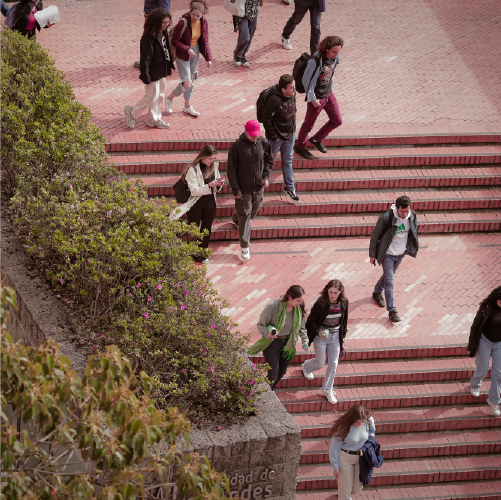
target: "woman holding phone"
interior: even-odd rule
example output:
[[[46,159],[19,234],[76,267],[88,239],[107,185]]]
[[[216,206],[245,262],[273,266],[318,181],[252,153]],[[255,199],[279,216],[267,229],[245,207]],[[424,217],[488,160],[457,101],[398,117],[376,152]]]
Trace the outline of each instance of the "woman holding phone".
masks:
[[[338,483],[338,500],[351,500],[353,494],[360,492],[364,488],[359,476],[360,468],[359,466],[360,450],[366,441],[371,437],[375,437],[375,423],[370,411],[362,405],[354,405],[336,420],[331,430],[331,434],[332,438],[329,450],[329,460],[333,468],[334,477]]]
[[[335,279],[328,282],[323,289],[320,296],[315,303],[312,308],[306,324],[309,340],[309,344],[314,343],[315,357],[303,363],[302,370],[306,379],[313,380],[315,371],[319,370],[326,364],[326,355],[328,359],[328,365],[321,391],[332,405],[338,402],[333,388],[339,357],[347,331],[348,309],[349,302],[345,295],[343,283]]]
[[[186,181],[190,190],[191,195],[187,202],[180,206],[171,216],[172,219],[178,219],[187,212],[188,223],[197,225],[201,231],[207,230],[208,234],[202,238],[200,245],[202,249],[208,250],[212,224],[215,216],[216,208],[216,192],[220,191],[227,178],[220,176],[217,159],[217,151],[215,147],[209,144],[201,150],[193,161],[184,168],[182,174]],[[208,257],[196,257],[193,260],[206,264],[209,263]]]
[[[263,338],[258,341],[249,349],[248,354],[256,354],[262,350],[266,363],[270,366],[268,373],[271,388],[273,391],[286,372],[288,367],[296,352],[295,346],[299,335],[302,340],[303,348],[308,349],[308,339],[305,328],[304,289],[299,285],[293,285],[285,292],[284,296],[273,300],[267,305],[261,314],[257,327]]]

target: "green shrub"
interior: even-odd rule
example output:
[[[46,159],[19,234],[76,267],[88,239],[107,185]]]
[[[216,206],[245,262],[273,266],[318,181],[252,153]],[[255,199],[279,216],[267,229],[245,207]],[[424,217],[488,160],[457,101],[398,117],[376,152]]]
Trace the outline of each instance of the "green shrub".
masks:
[[[176,409],[158,410],[148,396],[153,386],[151,379],[143,372],[138,376],[116,346],[109,346],[106,353],[90,357],[83,381],[72,371],[69,359],[61,354],[58,346],[50,339],[36,349],[14,344],[8,334],[2,335],[1,384],[1,453],[3,474],[0,483],[3,498],[8,500],[29,499],[65,499],[69,498],[113,500],[154,499],[159,488],[170,489],[174,479],[177,483],[183,498],[191,497],[195,500],[225,498],[221,484],[225,484],[226,496],[229,492],[228,479],[212,470],[206,459],[201,463],[197,454],[182,454],[183,447],[189,444],[189,423]],[[21,421],[28,425],[18,433],[17,423]],[[172,472],[177,465],[177,474]]]
[[[111,343],[119,346],[132,363],[152,377],[154,386],[152,396],[159,407],[176,406],[189,411],[191,416],[208,420],[239,417],[254,410],[265,374],[261,366],[251,366],[241,355],[245,340],[231,333],[232,324],[220,313],[224,304],[205,275],[205,270],[194,266],[189,255],[201,253],[196,244],[183,241],[181,236],[200,238],[199,230],[168,218],[172,205],[150,201],[144,186],[132,183],[108,163],[101,136],[90,122],[88,111],[75,101],[70,86],[53,66],[53,62],[38,44],[10,31],[3,31],[2,36],[2,134],[14,139],[18,125],[24,129],[22,147],[9,138],[2,146],[2,165],[13,179],[11,206],[18,232],[38,266],[57,292],[67,301],[78,306],[80,313],[88,322],[87,332],[93,341],[93,351]],[[44,95],[45,105],[32,104],[33,96]],[[21,111],[22,120],[15,118],[14,107]],[[46,75],[45,82],[38,74]]]

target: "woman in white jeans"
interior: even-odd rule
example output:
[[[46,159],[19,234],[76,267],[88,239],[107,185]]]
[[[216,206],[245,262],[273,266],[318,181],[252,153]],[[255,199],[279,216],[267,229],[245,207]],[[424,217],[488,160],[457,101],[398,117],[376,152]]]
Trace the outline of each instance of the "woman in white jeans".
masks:
[[[312,307],[306,326],[310,346],[313,342],[315,353],[315,357],[303,363],[302,368],[304,376],[309,380],[314,380],[314,372],[320,370],[325,364],[327,355],[328,365],[321,391],[332,405],[337,403],[336,393],[333,389],[334,381],[338,363],[339,355],[342,349],[347,330],[348,310],[349,302],[344,293],[344,287],[339,280],[330,280],[323,289],[320,296]]]
[[[359,469],[360,450],[370,436],[375,437],[375,423],[370,411],[362,405],[354,405],[340,417],[335,422],[331,430],[331,434],[332,438],[329,450],[329,459],[333,469],[334,477],[338,483],[338,500],[351,500],[351,495],[359,492],[363,489],[363,485],[359,478]]]
[[[491,408],[495,417],[501,417],[501,399],[500,395],[501,391],[501,286],[493,290],[486,299],[483,300],[473,322],[470,333],[469,342],[467,348],[471,357],[475,356],[476,362],[476,369],[470,382],[471,386],[471,394],[475,397],[479,397],[482,382],[488,371],[490,358],[492,357],[491,379],[487,402]]]

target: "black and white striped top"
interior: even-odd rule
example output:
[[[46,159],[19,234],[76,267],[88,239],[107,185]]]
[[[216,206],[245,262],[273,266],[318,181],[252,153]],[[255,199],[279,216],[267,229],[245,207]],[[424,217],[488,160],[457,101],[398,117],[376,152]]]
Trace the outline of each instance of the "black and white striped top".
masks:
[[[342,312],[340,302],[332,303],[331,302],[329,312],[326,317],[321,326],[323,330],[327,329],[331,335],[339,332],[339,328]]]

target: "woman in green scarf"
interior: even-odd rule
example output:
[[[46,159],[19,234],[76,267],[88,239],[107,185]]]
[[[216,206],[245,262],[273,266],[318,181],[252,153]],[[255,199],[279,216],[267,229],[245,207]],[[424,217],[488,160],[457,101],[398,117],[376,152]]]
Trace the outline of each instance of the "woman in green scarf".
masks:
[[[275,299],[266,306],[261,315],[257,327],[263,337],[250,348],[248,353],[252,355],[262,351],[266,362],[271,367],[267,374],[273,391],[286,372],[288,367],[296,352],[295,347],[299,334],[302,340],[303,347],[308,350],[308,339],[305,327],[304,290],[300,285],[293,285],[288,289],[283,297]]]

